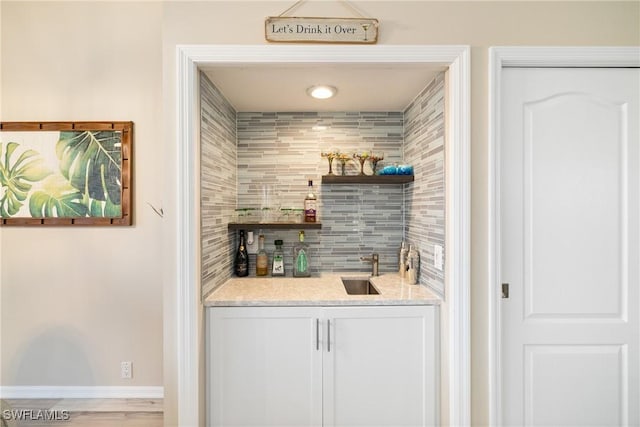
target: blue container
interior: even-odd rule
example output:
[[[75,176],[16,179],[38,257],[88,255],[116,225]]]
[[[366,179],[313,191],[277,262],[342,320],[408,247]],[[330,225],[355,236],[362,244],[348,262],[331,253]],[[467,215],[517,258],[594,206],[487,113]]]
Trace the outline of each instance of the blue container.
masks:
[[[380,171],[380,175],[396,175],[397,173],[397,167],[393,165],[386,165],[388,166],[384,166],[382,170]]]
[[[408,165],[399,165],[397,168],[397,174],[400,175],[413,175],[414,172],[413,167],[414,166]]]

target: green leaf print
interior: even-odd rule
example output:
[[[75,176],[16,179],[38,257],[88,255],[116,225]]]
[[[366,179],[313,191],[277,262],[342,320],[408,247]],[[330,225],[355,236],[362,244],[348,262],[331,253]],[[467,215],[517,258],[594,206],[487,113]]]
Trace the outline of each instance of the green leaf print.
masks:
[[[60,171],[64,177],[68,179],[72,186],[83,194],[88,209],[91,209],[89,199],[105,202],[109,200],[113,205],[120,205],[121,201],[121,133],[113,131],[61,131],[59,140],[56,145],[56,153],[60,162]]]
[[[14,154],[21,144],[12,141],[5,144],[0,142],[0,177],[0,216],[4,218],[8,218],[18,213],[34,183],[39,182],[52,173],[46,166],[44,160],[37,151],[30,149],[23,151],[12,165],[11,161]]]

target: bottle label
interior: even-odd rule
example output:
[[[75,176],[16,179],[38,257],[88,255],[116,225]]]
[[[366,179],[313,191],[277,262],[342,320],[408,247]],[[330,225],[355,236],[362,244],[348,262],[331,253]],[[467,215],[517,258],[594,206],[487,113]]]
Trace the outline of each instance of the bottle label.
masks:
[[[247,276],[248,274],[248,263],[244,261],[243,261],[236,263],[235,271],[236,275],[240,277]]]
[[[315,222],[316,220],[316,201],[314,200],[305,200],[304,204],[305,222]]]
[[[274,255],[272,274],[277,275],[283,275],[284,273],[284,264],[282,255]]]

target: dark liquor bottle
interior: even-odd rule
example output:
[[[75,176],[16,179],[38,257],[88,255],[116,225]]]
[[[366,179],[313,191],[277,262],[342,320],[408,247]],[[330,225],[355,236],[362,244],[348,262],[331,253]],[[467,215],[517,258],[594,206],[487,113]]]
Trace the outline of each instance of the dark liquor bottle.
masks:
[[[244,231],[240,230],[239,244],[236,253],[234,263],[234,272],[236,276],[240,277],[244,277],[248,276],[249,272],[249,259],[247,251],[246,246]]]

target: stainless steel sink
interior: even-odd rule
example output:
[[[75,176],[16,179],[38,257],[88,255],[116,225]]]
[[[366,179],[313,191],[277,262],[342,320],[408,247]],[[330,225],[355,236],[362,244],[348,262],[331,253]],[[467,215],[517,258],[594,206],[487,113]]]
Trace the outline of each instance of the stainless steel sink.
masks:
[[[351,295],[378,295],[379,293],[377,289],[371,283],[368,278],[350,278],[341,278],[343,284],[347,293]]]

